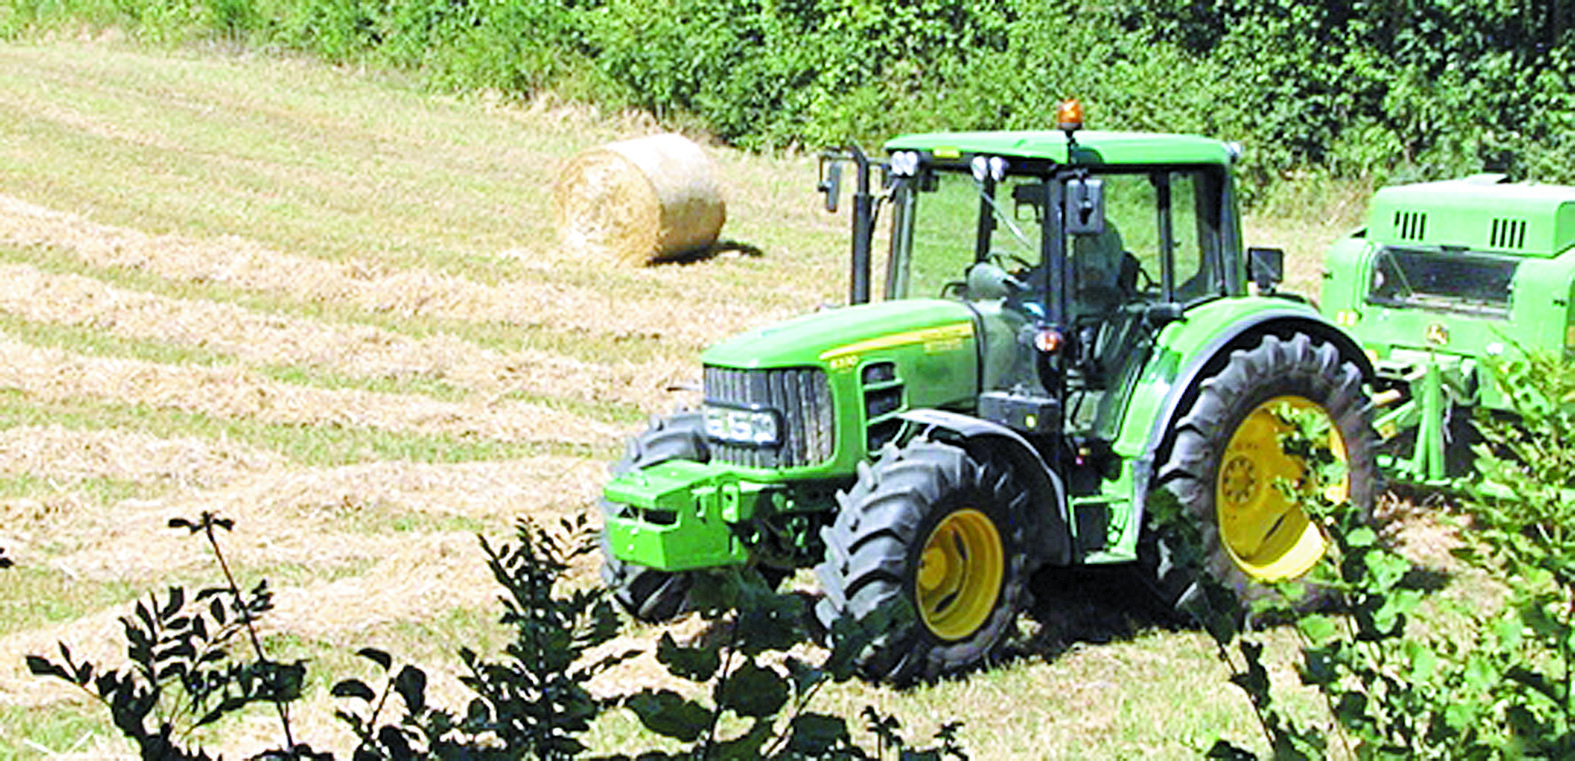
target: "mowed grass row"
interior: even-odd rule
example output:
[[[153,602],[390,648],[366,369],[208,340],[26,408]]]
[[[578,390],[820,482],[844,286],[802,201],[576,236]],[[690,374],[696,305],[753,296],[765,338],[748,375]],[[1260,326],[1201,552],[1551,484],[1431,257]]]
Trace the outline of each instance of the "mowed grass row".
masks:
[[[363,675],[349,650],[374,644],[421,663],[452,691],[455,647],[496,645],[495,608],[471,533],[504,537],[519,514],[550,519],[588,509],[621,434],[683,399],[665,387],[696,378],[695,353],[713,339],[843,298],[846,218],[818,211],[809,157],[764,158],[713,150],[728,196],[730,221],[723,236],[762,248],[765,256],[622,270],[560,250],[553,241],[549,194],[556,172],[579,150],[653,129],[642,119],[555,107],[429,97],[376,73],[341,71],[296,61],[198,51],[160,52],[58,40],[0,47],[0,271],[28,289],[0,290],[0,331],[8,345],[53,358],[63,387],[90,388],[71,371],[131,366],[145,372],[244,380],[261,388],[466,408],[529,404],[609,432],[590,441],[556,441],[233,414],[124,393],[53,393],[27,384],[0,390],[0,428],[18,432],[12,449],[0,437],[0,542],[23,567],[0,590],[0,756],[41,757],[66,750],[95,757],[125,753],[102,713],[21,673],[19,655],[66,637],[80,652],[109,653],[116,615],[129,600],[170,583],[211,583],[202,547],[161,527],[171,515],[216,508],[240,519],[231,543],[246,577],[272,579],[282,603],[270,641],[281,656],[311,659],[313,691],[297,716],[314,744],[342,744],[325,690],[336,677]],[[1021,657],[983,674],[902,693],[859,683],[827,689],[818,704],[851,720],[868,703],[898,716],[913,739],[957,719],[976,758],[1177,758],[1193,756],[1220,735],[1250,741],[1251,716],[1202,636],[1155,627],[1119,588],[1094,604],[1047,610]],[[219,726],[206,737],[232,757],[278,741],[267,714]],[[605,751],[650,747],[628,714],[613,714],[590,738]],[[609,692],[662,682],[661,670],[646,656],[603,678]],[[651,647],[658,630],[630,624],[624,644]],[[109,467],[116,457],[157,463],[141,470]],[[212,463],[224,453],[241,463],[228,471]],[[15,441],[56,441],[35,453]],[[595,583],[589,562],[575,583]]]

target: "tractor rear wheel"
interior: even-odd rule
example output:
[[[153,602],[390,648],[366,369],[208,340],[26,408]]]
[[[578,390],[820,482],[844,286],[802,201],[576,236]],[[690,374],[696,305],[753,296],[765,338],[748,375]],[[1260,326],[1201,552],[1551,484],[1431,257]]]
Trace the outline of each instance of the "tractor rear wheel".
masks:
[[[601,542],[603,561],[601,574],[605,587],[611,591],[615,600],[633,616],[643,621],[658,622],[672,618],[684,611],[693,579],[692,572],[668,572],[625,562],[615,557],[603,534]],[[654,418],[646,431],[629,440],[624,457],[611,468],[612,475],[617,476],[672,460],[708,461],[708,452],[703,434],[704,426],[702,414],[696,411],[683,411],[666,418]],[[621,515],[626,506],[603,499],[599,503],[604,519]]]
[[[901,684],[978,666],[989,658],[1007,635],[1024,600],[1025,554],[1023,533],[1028,495],[1003,460],[923,438],[900,448],[888,446],[874,465],[861,465],[856,485],[838,495],[839,511],[834,523],[822,530],[826,559],[815,568],[825,594],[815,608],[819,622],[829,630],[837,619],[864,617],[889,604],[906,602],[915,615],[901,616],[858,659],[867,675]]]
[[[1302,333],[1285,338],[1266,335],[1256,347],[1234,351],[1220,371],[1202,382],[1189,408],[1182,414],[1168,441],[1168,455],[1158,472],[1158,484],[1178,500],[1185,516],[1197,527],[1204,570],[1246,601],[1266,594],[1270,583],[1293,580],[1306,574],[1326,553],[1328,540],[1319,526],[1297,505],[1280,493],[1273,483],[1280,478],[1296,479],[1304,472],[1300,459],[1282,453],[1278,437],[1288,429],[1277,413],[1283,408],[1314,410],[1330,421],[1330,451],[1347,466],[1344,480],[1330,487],[1332,498],[1347,500],[1370,516],[1379,479],[1375,457],[1377,444],[1360,370],[1333,346]],[[1200,595],[1195,571],[1170,562],[1175,538],[1151,531],[1140,547],[1140,560],[1166,603],[1184,609]]]

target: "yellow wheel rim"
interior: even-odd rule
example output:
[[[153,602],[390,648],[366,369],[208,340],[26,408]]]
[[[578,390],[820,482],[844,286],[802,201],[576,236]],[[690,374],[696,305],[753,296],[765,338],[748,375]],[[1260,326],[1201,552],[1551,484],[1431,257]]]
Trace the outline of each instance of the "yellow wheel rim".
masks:
[[[1239,568],[1250,578],[1267,583],[1295,578],[1309,571],[1326,551],[1326,538],[1301,508],[1285,498],[1274,486],[1276,479],[1297,479],[1304,473],[1301,460],[1283,454],[1278,438],[1290,428],[1274,413],[1286,406],[1296,410],[1316,410],[1327,418],[1327,413],[1319,405],[1299,396],[1280,396],[1264,402],[1250,412],[1230,438],[1221,457],[1216,486],[1216,516],[1223,544]],[[1331,419],[1329,448],[1340,462],[1348,462],[1344,441]],[[1338,501],[1349,495],[1349,476],[1329,488],[1328,498]]]
[[[1004,572],[1004,552],[998,531],[991,520],[977,509],[965,509],[949,514],[937,524],[926,540],[915,577],[915,585],[919,611],[924,624],[937,636],[950,641],[970,636],[982,626],[996,605]]]

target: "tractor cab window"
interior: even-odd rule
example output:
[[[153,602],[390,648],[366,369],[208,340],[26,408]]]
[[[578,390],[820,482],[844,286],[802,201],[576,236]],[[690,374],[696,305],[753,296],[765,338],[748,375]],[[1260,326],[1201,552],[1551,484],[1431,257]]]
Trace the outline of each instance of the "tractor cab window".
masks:
[[[1221,293],[1223,288],[1219,262],[1219,186],[1206,172],[1161,170],[1104,175],[1106,231],[1096,235],[1071,235],[1069,249],[1075,286],[1072,308],[1075,315],[1100,315],[1123,303],[1158,301],[1167,297],[1167,273],[1170,298],[1185,303]]]
[[[1220,261],[1221,177],[1205,169],[1137,168],[1061,170],[1061,176],[1025,175],[978,176],[966,166],[927,166],[898,189],[893,225],[893,255],[887,275],[887,298],[971,296],[965,277],[976,263],[987,263],[1013,278],[1014,297],[1009,303],[1034,317],[1045,316],[1048,276],[1042,264],[1047,220],[1054,221],[1058,215],[1046,211],[1052,185],[1077,175],[1100,179],[1103,187],[1105,229],[1100,233],[1068,235],[1064,243],[1070,265],[1071,308],[1074,319],[1103,316],[1127,303],[1172,300],[1186,303],[1224,293]],[[998,287],[980,290],[992,299],[1002,293]]]
[[[888,296],[920,298],[953,295],[962,291],[966,274],[975,262],[990,261],[1008,272],[1022,272],[1040,261],[1042,204],[1024,199],[1042,197],[1042,177],[1008,176],[998,181],[992,179],[978,180],[968,170],[936,170],[922,174],[900,200],[898,217],[911,218],[909,229],[896,234],[908,237],[910,256],[897,258],[898,266],[888,273]]]
[[[1172,201],[1170,229],[1173,240],[1175,300],[1185,303],[1222,294],[1224,289],[1221,267],[1219,228],[1221,193],[1216,183],[1210,181],[1209,175],[1196,171],[1179,171],[1167,173]]]

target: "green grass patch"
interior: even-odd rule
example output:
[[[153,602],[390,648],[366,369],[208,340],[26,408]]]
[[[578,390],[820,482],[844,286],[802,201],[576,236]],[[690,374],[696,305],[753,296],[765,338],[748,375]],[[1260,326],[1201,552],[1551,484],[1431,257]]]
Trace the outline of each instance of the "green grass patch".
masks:
[[[282,454],[297,463],[310,466],[335,466],[366,462],[391,460],[430,463],[450,463],[521,458],[546,455],[607,458],[613,454],[613,447],[565,443],[505,442],[446,435],[391,432],[377,429],[332,425],[298,425],[223,418],[138,404],[119,404],[83,400],[43,401],[18,391],[0,389],[0,427],[54,425],[86,430],[105,429],[129,430],[167,438],[186,436],[215,439],[228,438]]]
[[[21,564],[5,571],[4,585],[0,585],[0,636],[41,626],[75,619],[105,608],[129,603],[143,592],[141,588],[123,581],[104,581],[82,582],[57,569]]]
[[[500,396],[502,400],[529,402],[546,408],[590,419],[619,424],[644,422],[650,414],[636,405],[605,400],[589,401],[568,397],[556,397],[519,391],[511,391]]]
[[[89,751],[102,751],[104,738],[114,738],[108,745],[122,754],[131,755],[135,749],[127,742],[123,741],[111,722],[109,713],[85,695],[72,703],[57,703],[42,707],[36,706],[0,704],[0,759],[45,759]]]
[[[65,492],[87,499],[97,506],[106,507],[128,499],[147,499],[170,493],[174,484],[98,477],[73,477],[60,479],[28,473],[0,476],[0,498],[37,497],[53,495]]]
[[[472,398],[472,392],[424,373],[415,373],[398,377],[374,376],[356,376],[323,368],[297,365],[267,365],[252,368],[261,375],[285,383],[334,390],[357,390],[382,393],[417,395],[443,401],[459,402]]]
[[[131,358],[160,363],[214,366],[234,363],[233,357],[202,348],[161,341],[117,336],[92,327],[32,321],[13,314],[0,312],[0,331],[31,344],[101,357]]]

